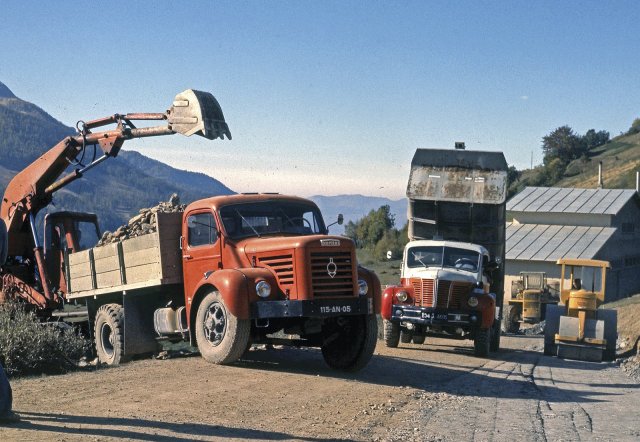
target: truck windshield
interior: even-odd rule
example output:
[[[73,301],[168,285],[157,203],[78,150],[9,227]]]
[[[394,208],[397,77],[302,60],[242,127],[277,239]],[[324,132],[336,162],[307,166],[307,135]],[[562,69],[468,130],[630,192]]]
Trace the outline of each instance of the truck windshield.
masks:
[[[471,250],[461,248],[437,246],[417,246],[409,249],[407,259],[407,266],[411,268],[420,267],[446,267],[473,272],[477,272],[480,257],[478,252]]]
[[[259,237],[264,235],[283,234],[305,235],[320,234],[326,233],[326,228],[317,207],[301,203],[285,201],[265,201],[225,206],[220,209],[220,216],[226,232],[229,237],[233,239],[255,236]]]

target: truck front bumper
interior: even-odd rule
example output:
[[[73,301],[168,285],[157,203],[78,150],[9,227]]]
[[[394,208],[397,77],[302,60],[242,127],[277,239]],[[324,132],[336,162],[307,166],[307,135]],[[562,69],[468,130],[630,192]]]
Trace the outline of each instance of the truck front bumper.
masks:
[[[441,309],[398,304],[392,306],[391,322],[407,322],[418,325],[457,326],[464,328],[469,328],[477,326],[481,323],[482,319],[481,312],[476,310],[461,310]]]
[[[252,304],[251,309],[252,319],[286,318],[295,317],[332,317],[350,315],[356,315],[373,314],[373,299],[363,296],[349,298],[335,299],[298,300],[278,301],[258,301]]]

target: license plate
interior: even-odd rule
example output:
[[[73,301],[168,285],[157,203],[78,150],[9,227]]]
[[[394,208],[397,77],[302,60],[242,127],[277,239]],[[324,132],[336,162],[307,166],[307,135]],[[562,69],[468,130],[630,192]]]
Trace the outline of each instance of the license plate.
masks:
[[[428,312],[422,312],[421,316],[423,320],[424,319],[431,319],[433,318],[433,314]]]
[[[323,314],[342,314],[351,313],[352,311],[352,306],[348,305],[327,305],[325,306],[320,306],[320,313]]]

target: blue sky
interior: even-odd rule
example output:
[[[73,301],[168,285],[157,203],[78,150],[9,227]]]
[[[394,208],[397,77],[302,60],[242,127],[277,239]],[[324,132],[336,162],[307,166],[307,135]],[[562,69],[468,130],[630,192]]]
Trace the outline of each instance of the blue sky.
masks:
[[[464,141],[471,150],[503,150],[509,163],[522,168],[541,161],[541,137],[565,123],[581,134],[591,128],[608,130],[614,136],[627,129],[640,112],[639,1],[500,1],[242,2],[172,1],[48,2],[0,0],[0,79],[19,97],[37,104],[65,124],[123,112],[156,112],[166,110],[176,93],[190,87],[212,92],[221,104],[233,136],[232,142],[178,137],[141,140],[125,144],[125,149],[134,149],[179,168],[201,171],[217,178],[236,191],[276,191],[301,195],[354,193],[403,198],[410,160],[417,147],[452,147],[455,141]]]

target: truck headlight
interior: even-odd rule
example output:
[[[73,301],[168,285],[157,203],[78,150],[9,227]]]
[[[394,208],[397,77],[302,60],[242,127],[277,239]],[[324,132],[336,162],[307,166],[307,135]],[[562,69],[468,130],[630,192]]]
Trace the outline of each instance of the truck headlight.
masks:
[[[271,286],[265,281],[259,281],[256,285],[255,287],[257,295],[262,298],[267,298],[271,293]]]
[[[368,292],[368,285],[366,281],[361,279],[358,281],[359,295],[362,296],[363,296],[367,294]]]
[[[468,298],[468,305],[471,307],[477,307],[478,303],[478,298],[474,296],[472,296]]]
[[[408,298],[408,293],[405,291],[400,291],[396,293],[396,298],[401,302],[405,302]]]

